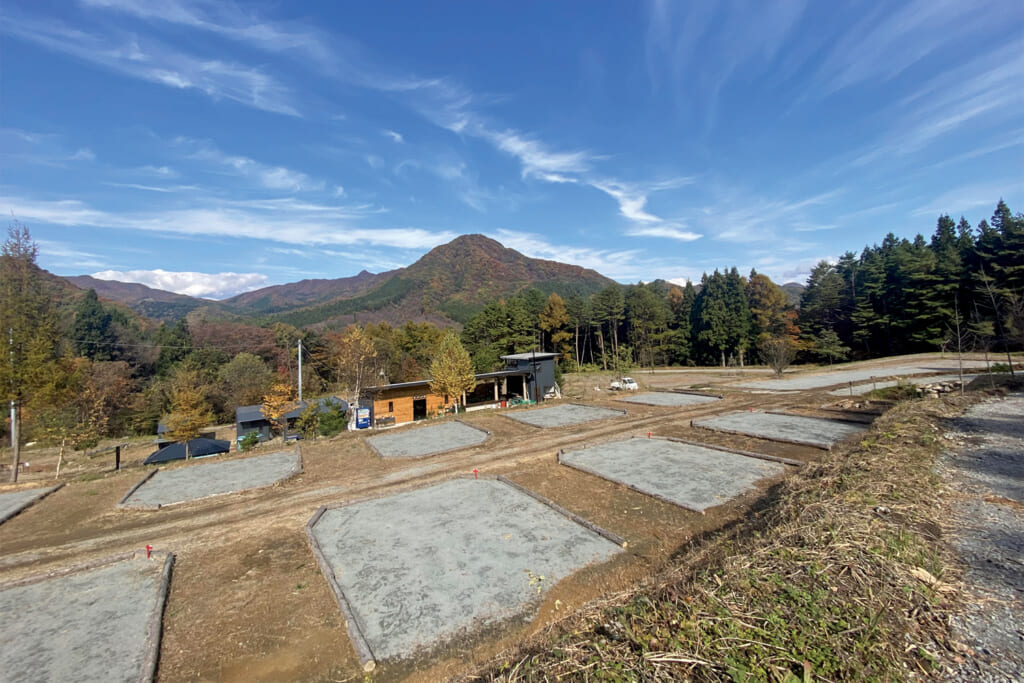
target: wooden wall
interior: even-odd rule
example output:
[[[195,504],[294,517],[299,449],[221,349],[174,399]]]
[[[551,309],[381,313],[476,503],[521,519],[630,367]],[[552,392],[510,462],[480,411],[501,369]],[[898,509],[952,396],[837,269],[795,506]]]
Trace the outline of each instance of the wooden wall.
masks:
[[[433,417],[445,406],[444,397],[436,395],[430,393],[429,386],[420,386],[394,389],[381,392],[374,396],[373,409],[373,417],[374,421],[383,417],[394,416],[396,425],[413,421],[413,401],[418,398],[425,397],[427,402],[427,417]],[[393,402],[393,412],[388,412],[388,402]],[[449,403],[453,402],[449,396]]]

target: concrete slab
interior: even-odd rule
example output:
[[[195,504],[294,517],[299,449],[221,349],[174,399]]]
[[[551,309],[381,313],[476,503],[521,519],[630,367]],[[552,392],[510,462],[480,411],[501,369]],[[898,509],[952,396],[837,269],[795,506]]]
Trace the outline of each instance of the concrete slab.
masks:
[[[117,507],[154,509],[173,504],[187,502],[209,497],[269,486],[284,480],[301,472],[301,457],[297,450],[226,461],[199,464],[166,471],[157,471],[128,492]]]
[[[0,494],[0,524],[6,521],[39,500],[60,488],[63,484],[55,486],[40,488],[32,488],[8,492]]]
[[[924,363],[829,372],[818,374],[736,383],[731,386],[746,388],[795,391],[810,390],[853,382],[858,383],[876,377],[881,378],[925,374],[940,372],[948,372],[957,368],[957,360],[932,360]],[[964,368],[985,367],[984,361],[964,361]]]
[[[873,390],[897,386],[901,380],[889,380],[863,384],[857,384],[852,387],[852,395],[850,387],[830,391],[829,395],[840,396],[863,395],[869,393]],[[957,381],[961,378],[958,373],[953,375],[945,375],[921,377],[909,377],[901,378],[904,382],[918,386],[926,384]],[[965,385],[976,378],[977,374],[963,374],[963,380]]]
[[[421,654],[451,639],[534,611],[546,590],[585,565],[605,561],[622,548],[512,486],[496,480],[455,479],[418,490],[321,510],[309,525],[310,540],[320,557],[321,565],[343,608],[350,611],[349,630],[363,659],[402,659]]]
[[[829,450],[835,443],[868,429],[866,425],[819,418],[758,412],[736,412],[692,421],[693,426],[718,431],[812,446]]]
[[[753,488],[756,481],[783,473],[785,465],[714,449],[662,439],[632,438],[559,454],[559,462],[566,465],[627,486],[643,493],[698,512],[723,503]]]
[[[529,410],[507,412],[502,414],[511,419],[541,428],[552,428],[568,426],[599,420],[620,417],[627,413],[623,411],[578,404],[561,404],[556,406]]]
[[[366,438],[366,443],[381,457],[411,458],[428,456],[475,446],[484,442],[491,436],[488,432],[458,421],[452,421],[429,426],[407,429]]]
[[[709,403],[721,400],[721,397],[715,396],[663,391],[645,392],[623,397],[619,401],[641,404],[672,407],[684,407]]]
[[[159,554],[147,559],[143,556],[121,556],[104,564],[74,568],[57,576],[45,575],[0,587],[0,642],[0,679],[7,681],[152,681],[158,656],[162,617],[173,556]]]

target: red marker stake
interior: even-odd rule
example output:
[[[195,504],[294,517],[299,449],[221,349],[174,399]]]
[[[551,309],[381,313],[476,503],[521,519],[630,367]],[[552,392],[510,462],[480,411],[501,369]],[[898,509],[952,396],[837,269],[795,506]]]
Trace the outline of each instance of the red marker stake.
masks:
[[[648,436],[649,440],[651,438],[651,434],[653,433],[649,432],[648,431]]]
[[[474,479],[478,479],[478,469],[474,469],[473,471],[474,475]]]
[[[148,560],[151,556],[151,552],[154,548],[152,546],[147,544],[145,547],[146,551],[146,556]]]

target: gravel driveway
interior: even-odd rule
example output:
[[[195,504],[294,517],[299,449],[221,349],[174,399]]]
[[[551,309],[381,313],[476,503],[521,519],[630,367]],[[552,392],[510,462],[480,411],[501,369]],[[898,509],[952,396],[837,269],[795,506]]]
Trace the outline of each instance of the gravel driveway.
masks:
[[[945,460],[946,475],[955,491],[961,495],[954,505],[954,528],[952,546],[964,565],[968,607],[953,623],[955,636],[973,651],[974,657],[966,657],[949,679],[955,681],[1024,681],[1024,503],[1024,394],[1015,394],[1005,399],[975,405],[955,422],[950,436],[962,446]]]

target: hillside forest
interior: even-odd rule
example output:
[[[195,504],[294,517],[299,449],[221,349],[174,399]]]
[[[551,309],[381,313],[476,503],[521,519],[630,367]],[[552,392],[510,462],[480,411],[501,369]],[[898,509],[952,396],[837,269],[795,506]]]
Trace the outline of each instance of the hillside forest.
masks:
[[[699,282],[680,286],[662,281],[629,285],[610,284],[594,292],[557,292],[530,287],[492,301],[481,301],[465,318],[460,338],[478,373],[500,368],[500,355],[535,350],[560,352],[563,371],[599,369],[613,371],[667,365],[744,365],[764,363],[780,371],[790,362],[828,362],[936,350],[979,350],[999,354],[1024,347],[1024,216],[1000,201],[991,218],[974,225],[942,215],[929,238],[901,239],[890,233],[882,242],[815,265],[797,301],[762,273],[741,274],[735,267],[704,274]],[[154,434],[158,422],[188,411],[210,422],[233,422],[235,407],[265,402],[268,396],[286,402],[297,382],[299,341],[303,348],[303,382],[306,397],[332,393],[350,398],[369,385],[424,379],[445,330],[430,322],[348,324],[336,329],[323,325],[300,328],[286,322],[195,312],[176,321],[158,322],[80,288],[37,267],[37,248],[26,226],[11,224],[0,258],[0,327],[8,344],[8,362],[0,363],[0,389],[5,405],[14,400],[21,410],[22,441],[43,441],[87,450],[109,435]]]

